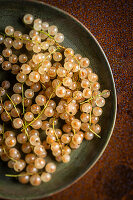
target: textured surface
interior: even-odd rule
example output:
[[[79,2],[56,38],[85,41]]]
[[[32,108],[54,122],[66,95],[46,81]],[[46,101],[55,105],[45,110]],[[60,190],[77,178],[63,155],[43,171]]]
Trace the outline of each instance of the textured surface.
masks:
[[[100,160],[97,163],[84,177],[75,184],[66,190],[58,194],[44,200],[65,200],[70,199],[78,200],[82,199],[87,200],[128,200],[133,199],[133,161],[131,156],[133,152],[132,145],[133,140],[131,136],[131,121],[133,116],[131,111],[132,107],[131,92],[131,75],[132,71],[131,60],[131,1],[109,1],[87,1],[82,0],[70,1],[45,0],[45,2],[63,9],[71,14],[81,21],[95,36],[103,48],[111,65],[116,84],[118,99],[118,112],[116,124],[113,135],[107,148]]]
[[[132,29],[131,18],[132,0],[110,0],[106,1],[102,0],[58,0],[45,0],[45,2],[63,9],[71,14],[81,21],[94,35],[101,45],[110,63],[113,73],[116,85],[118,100],[118,110],[117,119],[113,135],[102,157],[90,171],[81,179],[75,184],[61,193],[45,199],[46,200],[65,200],[69,199],[80,200],[129,200],[133,199],[133,156],[132,158],[133,150],[133,139],[132,135],[133,131],[132,127],[133,111],[132,112],[133,104],[131,84],[132,82],[133,67],[131,64],[131,33]]]

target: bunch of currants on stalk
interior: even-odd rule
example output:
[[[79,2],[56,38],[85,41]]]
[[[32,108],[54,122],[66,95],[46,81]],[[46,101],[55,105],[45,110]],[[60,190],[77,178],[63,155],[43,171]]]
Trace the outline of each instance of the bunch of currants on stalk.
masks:
[[[105,104],[105,99],[110,96],[110,91],[106,90],[100,91],[100,85],[98,81],[98,75],[92,71],[89,59],[78,54],[75,54],[73,48],[66,48],[60,44],[64,41],[64,35],[58,32],[57,26],[48,24],[40,19],[36,19],[30,14],[26,14],[23,18],[23,22],[31,29],[29,34],[22,34],[22,32],[14,30],[13,26],[6,26],[4,34],[0,33],[0,46],[3,48],[0,56],[0,63],[2,70],[12,74],[16,80],[15,84],[7,80],[2,81],[0,89],[0,114],[1,118],[0,127],[0,156],[1,160],[8,163],[8,167],[14,170],[18,174],[6,174],[6,176],[13,177],[17,177],[20,183],[25,184],[29,183],[34,186],[38,186],[43,182],[51,181],[52,175],[56,170],[56,162],[61,162],[66,163],[70,162],[71,150],[79,148],[84,139],[89,141],[96,137],[100,137],[101,128],[98,123],[99,119],[103,112],[102,108]],[[47,159],[51,151],[53,156],[51,160]]]

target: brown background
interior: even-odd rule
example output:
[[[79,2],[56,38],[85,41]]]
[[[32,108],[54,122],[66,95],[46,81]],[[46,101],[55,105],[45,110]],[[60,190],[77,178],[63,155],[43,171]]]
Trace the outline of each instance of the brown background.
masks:
[[[132,90],[131,86],[132,82],[132,78],[131,53],[131,39],[132,24],[131,22],[132,18],[131,7],[133,7],[132,0],[58,0],[43,0],[45,2],[58,7],[70,13],[83,23],[92,33],[100,43],[110,63],[114,77],[116,85],[118,100],[118,110],[116,123],[112,137],[102,157],[88,173],[76,183],[64,191],[44,199],[47,200],[133,200],[133,150],[132,123],[133,115],[132,106],[133,108]]]
[[[131,84],[132,82],[132,78],[131,53],[131,40],[132,22],[131,7],[133,7],[133,1],[127,0],[78,0],[43,0],[45,2],[58,7],[70,13],[84,24],[92,33],[100,43],[110,63],[113,73],[116,85],[118,100],[118,110],[115,128],[111,139],[103,155],[93,168],[82,178],[75,184],[64,191],[52,196],[44,199],[46,200],[110,200],[133,200],[133,149],[132,124],[131,126],[133,115],[132,108],[133,104]]]

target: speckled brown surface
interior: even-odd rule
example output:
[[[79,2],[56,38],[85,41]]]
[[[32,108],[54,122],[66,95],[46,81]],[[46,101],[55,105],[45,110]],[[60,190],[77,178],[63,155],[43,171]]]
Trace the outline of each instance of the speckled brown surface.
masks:
[[[115,128],[111,139],[103,155],[93,168],[80,180],[69,188],[51,197],[45,198],[45,200],[82,200],[129,200],[133,199],[133,151],[132,122],[133,114],[132,110],[133,104],[131,84],[132,82],[132,76],[133,68],[131,64],[131,36],[132,26],[131,21],[132,17],[131,13],[133,5],[132,0],[106,0],[108,1],[100,0],[43,0],[45,2],[58,7],[70,13],[83,23],[92,33],[100,43],[110,63],[113,73],[116,85],[118,100],[118,110]]]

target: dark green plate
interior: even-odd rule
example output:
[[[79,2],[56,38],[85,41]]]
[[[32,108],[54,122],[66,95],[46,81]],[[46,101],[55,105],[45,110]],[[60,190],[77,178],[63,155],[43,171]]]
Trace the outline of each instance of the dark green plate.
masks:
[[[48,21],[51,25],[53,24],[58,26],[60,32],[62,32],[65,36],[65,41],[63,45],[67,47],[72,47],[76,53],[81,53],[84,57],[88,57],[90,59],[91,65],[94,71],[98,74],[101,86],[101,89],[107,89],[111,90],[111,96],[106,100],[106,104],[103,110],[104,110],[102,117],[99,122],[102,128],[101,139],[96,138],[90,142],[84,141],[80,148],[77,150],[72,152],[71,161],[67,164],[60,164],[57,168],[57,172],[53,176],[52,180],[48,183],[42,184],[38,187],[33,187],[29,185],[22,185],[12,178],[5,177],[4,173],[11,173],[3,162],[0,161],[0,197],[8,199],[33,199],[42,198],[51,195],[64,189],[69,186],[86,173],[96,162],[102,154],[106,147],[108,143],[112,133],[115,121],[116,115],[116,94],[115,87],[111,70],[107,59],[102,49],[96,40],[93,36],[81,23],[71,16],[65,12],[49,5],[37,2],[29,1],[11,0],[13,1],[5,0],[0,0],[0,31],[4,30],[5,26],[10,25],[14,26],[16,30],[20,30],[24,33],[28,31],[23,25],[20,20],[24,14],[29,13],[44,20],[44,21]],[[1,72],[0,75],[0,80],[4,80],[6,75]]]

